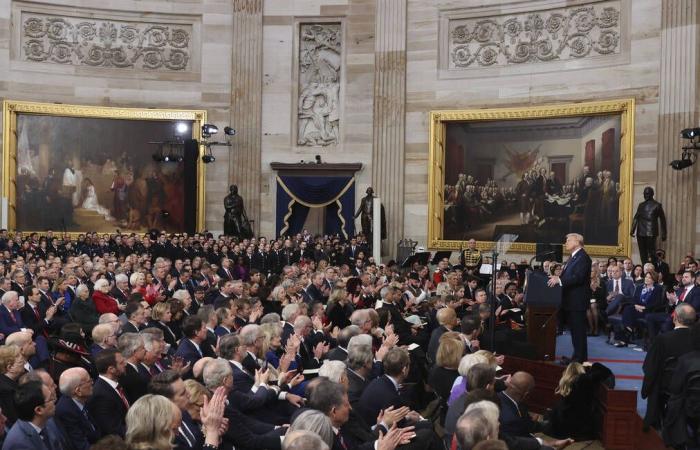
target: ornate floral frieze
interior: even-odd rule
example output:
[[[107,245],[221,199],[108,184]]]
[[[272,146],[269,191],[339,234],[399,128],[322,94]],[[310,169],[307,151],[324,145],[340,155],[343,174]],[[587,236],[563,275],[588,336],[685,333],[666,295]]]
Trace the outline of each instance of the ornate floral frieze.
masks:
[[[298,56],[299,78],[297,125],[297,146],[327,146],[339,143],[340,87],[342,44],[341,23],[301,23],[299,31],[299,51]]]
[[[192,24],[158,23],[88,17],[62,16],[22,10],[20,28],[20,58],[24,61],[93,67],[126,68],[150,71],[189,71],[191,67],[192,39]]]
[[[621,0],[591,2],[567,7],[522,13],[462,18],[452,16],[448,23],[447,60],[449,69],[464,69],[509,66],[581,59],[589,57],[619,54],[621,50]]]

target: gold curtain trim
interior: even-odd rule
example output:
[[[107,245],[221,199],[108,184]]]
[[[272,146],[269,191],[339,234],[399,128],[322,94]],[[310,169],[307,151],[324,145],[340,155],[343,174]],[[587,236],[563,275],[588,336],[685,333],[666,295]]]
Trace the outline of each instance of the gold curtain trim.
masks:
[[[285,215],[283,219],[284,227],[280,232],[280,236],[284,236],[286,232],[289,228],[289,218],[291,217],[292,213],[292,208],[295,201],[293,198],[288,204],[288,211],[286,215]]]
[[[341,202],[337,199],[336,203],[338,207],[337,214],[338,217],[341,223],[341,230],[346,240],[348,239],[348,235],[345,229],[345,223],[346,223],[342,215],[342,206]]]
[[[350,179],[346,186],[344,187],[336,197],[325,203],[314,204],[305,202],[300,199],[293,194],[281,179],[278,175],[277,177],[277,181],[283,189],[294,201],[299,203],[306,207],[313,208],[324,207],[329,205],[339,200],[346,192],[351,186],[354,182],[354,177]]]

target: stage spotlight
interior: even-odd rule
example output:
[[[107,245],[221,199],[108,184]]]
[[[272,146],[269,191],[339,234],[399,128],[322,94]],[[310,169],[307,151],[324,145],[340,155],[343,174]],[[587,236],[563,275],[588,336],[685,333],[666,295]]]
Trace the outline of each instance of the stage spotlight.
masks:
[[[165,210],[161,210],[160,214],[162,218],[168,218],[170,214],[169,211]]]
[[[226,126],[224,129],[224,133],[227,135],[232,136],[236,134],[236,130],[230,127],[231,126]]]
[[[171,160],[170,156],[169,155],[165,155],[163,158],[163,161],[166,162],[170,162]]]
[[[682,170],[689,167],[693,165],[693,161],[689,159],[682,159],[680,160],[675,160],[670,163],[670,165],[673,169],[678,170]]]
[[[208,138],[212,136],[214,134],[218,133],[218,127],[212,124],[204,124],[202,127],[202,135],[204,138]]]
[[[690,150],[684,149],[682,156],[680,160],[675,160],[670,163],[670,166],[675,170],[682,170],[690,167],[696,162],[696,157],[694,153]]]
[[[698,138],[700,135],[700,128],[689,128],[681,131],[681,136],[683,139],[687,139],[692,140]]]
[[[216,158],[212,155],[203,155],[202,158],[203,163],[208,164],[214,162],[215,162]]]
[[[179,134],[184,134],[188,131],[189,127],[187,123],[182,122],[178,122],[176,125],[176,133]]]

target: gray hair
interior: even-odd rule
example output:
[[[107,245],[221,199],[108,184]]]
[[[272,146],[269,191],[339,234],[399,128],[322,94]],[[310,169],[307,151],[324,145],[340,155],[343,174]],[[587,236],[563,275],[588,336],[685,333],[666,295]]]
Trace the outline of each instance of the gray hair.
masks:
[[[119,350],[123,357],[127,359],[131,357],[136,351],[140,346],[144,345],[144,341],[141,335],[137,333],[132,333],[128,332],[121,335],[118,340],[118,346]]]
[[[295,330],[300,330],[312,323],[311,322],[311,319],[307,316],[305,316],[301,315],[303,316],[298,316],[295,320],[293,325]]]
[[[303,430],[309,431],[315,433],[330,447],[332,447],[335,433],[333,431],[331,422],[329,417],[321,411],[310,409],[299,414],[292,423],[288,429],[287,434],[291,432]]]
[[[256,324],[248,324],[241,329],[239,333],[240,340],[242,345],[247,346],[254,345],[261,333],[260,326]]]
[[[352,347],[360,345],[367,345],[372,346],[372,336],[365,334],[360,334],[355,336],[354,336],[349,340],[347,349],[350,350]]]
[[[319,435],[313,432],[304,430],[297,430],[295,431],[287,431],[284,437],[284,441],[282,443],[282,450],[330,450],[329,444],[325,443]]]
[[[351,324],[359,327],[363,327],[364,323],[369,319],[368,314],[368,310],[362,309],[358,309],[360,310],[356,310],[351,314],[350,319]]]
[[[226,360],[232,360],[235,355],[237,350],[241,345],[239,336],[233,334],[229,334],[222,337],[219,341],[218,351],[220,357]]]
[[[265,314],[260,320],[261,325],[269,323],[272,324],[278,324],[281,320],[280,315],[276,313],[272,312],[272,313]]]
[[[287,305],[282,309],[281,316],[283,320],[287,321],[291,318],[298,313],[299,308],[298,304],[293,303]]]
[[[348,367],[353,370],[357,370],[367,366],[373,362],[374,355],[371,345],[354,345],[348,349],[348,356],[346,362]]]
[[[120,273],[115,276],[115,281],[116,283],[127,282],[129,281],[128,277],[124,274],[122,273]]]
[[[318,376],[325,377],[332,381],[337,383],[341,383],[342,376],[345,372],[346,366],[343,362],[335,360],[325,360],[319,370]]]
[[[685,303],[681,303],[674,309],[675,315],[675,320],[680,324],[684,326],[690,326],[694,324],[696,319],[696,312],[692,305]]]
[[[189,292],[185,289],[182,289],[175,291],[172,296],[172,298],[176,299],[181,301],[188,296],[189,296]]]
[[[138,335],[140,335],[143,341],[144,348],[149,352],[153,352],[156,347],[156,343],[160,342],[159,341],[154,334],[148,333],[142,333]]]
[[[221,359],[216,359],[207,363],[204,368],[202,377],[206,388],[212,390],[222,386],[225,378],[232,375],[232,370],[228,361]]]
[[[458,372],[462,377],[466,377],[469,371],[474,365],[479,364],[489,364],[489,361],[487,357],[481,354],[468,354],[462,357],[459,364],[458,368]]]
[[[79,295],[84,292],[89,292],[89,288],[88,286],[84,284],[80,284],[76,289],[76,294]]]
[[[487,401],[480,401],[468,406],[466,410],[458,420],[455,432],[460,447],[465,449],[472,448],[479,442],[486,440],[490,438],[494,438],[498,435],[499,421],[499,413],[498,408],[493,402]]]
[[[16,291],[8,291],[4,293],[0,299],[0,303],[1,301],[3,305],[9,304],[8,303],[13,300],[13,298],[17,298],[19,297]]]

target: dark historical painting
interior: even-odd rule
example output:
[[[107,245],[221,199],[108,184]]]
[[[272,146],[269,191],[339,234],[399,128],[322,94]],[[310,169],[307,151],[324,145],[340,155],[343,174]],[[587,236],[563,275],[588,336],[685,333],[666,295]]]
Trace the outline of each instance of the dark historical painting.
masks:
[[[451,122],[446,127],[444,239],[492,241],[505,233],[518,234],[518,242],[562,243],[567,232],[583,233],[587,245],[617,245],[620,189],[620,138],[621,116],[617,115],[562,117],[530,120]]]
[[[17,153],[16,228],[23,230],[41,230],[50,228],[72,232],[127,230],[144,231],[154,227],[178,232],[184,229],[183,189],[183,163],[157,163],[152,158],[159,148],[150,142],[174,139],[176,121],[106,119],[17,114]],[[185,122],[189,131],[193,122]]]

